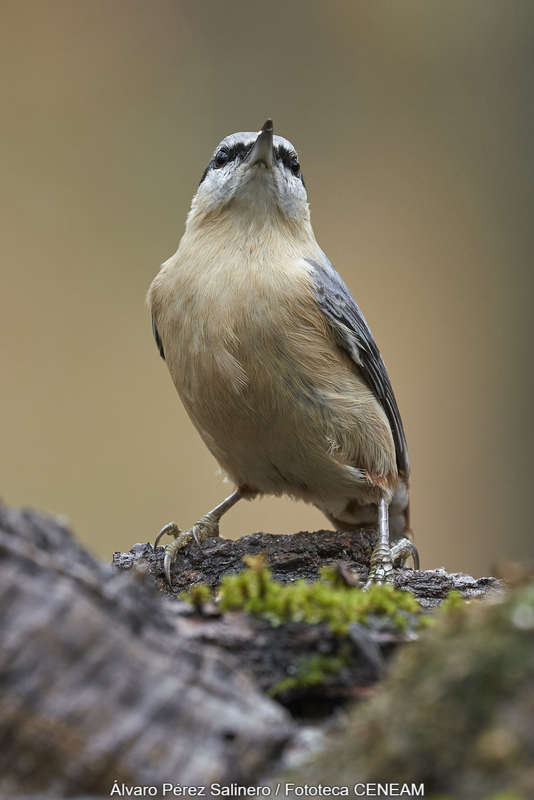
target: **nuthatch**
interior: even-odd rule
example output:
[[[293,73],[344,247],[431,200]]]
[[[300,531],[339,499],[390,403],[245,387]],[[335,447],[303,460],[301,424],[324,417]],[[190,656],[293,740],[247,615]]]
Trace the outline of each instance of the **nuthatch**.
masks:
[[[366,321],[342,279],[317,244],[311,225],[307,196],[296,150],[286,139],[273,135],[272,120],[267,121],[260,132],[230,134],[216,149],[197,190],[177,252],[163,264],[148,293],[155,339],[190,418],[224,473],[237,487],[233,494],[184,533],[172,522],[160,532],[176,536],[165,552],[165,572],[170,585],[170,569],[179,549],[192,542],[219,535],[219,520],[238,500],[259,495],[287,495],[316,505],[338,529],[350,530],[378,522],[380,537],[372,555],[368,583],[393,583],[393,559],[413,557],[417,568],[417,551],[406,538],[390,549],[389,530],[395,538],[409,534],[408,453],[401,419],[386,368]]]

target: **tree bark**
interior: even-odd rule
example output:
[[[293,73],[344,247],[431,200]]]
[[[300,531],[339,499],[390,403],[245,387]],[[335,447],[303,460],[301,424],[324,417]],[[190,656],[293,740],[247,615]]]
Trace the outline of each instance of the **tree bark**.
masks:
[[[369,561],[377,536],[376,530],[371,528],[358,531],[333,531],[301,532],[290,535],[277,535],[260,532],[234,540],[218,538],[204,540],[201,551],[195,543],[179,552],[171,572],[173,587],[172,592],[166,582],[163,571],[164,546],[153,548],[151,544],[135,544],[128,553],[114,553],[113,564],[121,570],[140,568],[150,571],[160,592],[173,596],[197,584],[205,584],[215,589],[224,575],[236,574],[247,568],[242,556],[264,553],[274,580],[284,584],[300,579],[314,581],[319,578],[319,569],[324,566],[343,564],[358,575],[361,583],[365,583],[369,570]],[[432,608],[439,605],[451,590],[457,590],[466,599],[478,598],[499,587],[499,582],[490,576],[477,579],[462,573],[449,574],[444,569],[416,571],[406,568],[395,572],[395,588],[411,591],[423,607]]]
[[[127,574],[97,562],[71,538],[67,530],[57,521],[31,511],[0,510],[0,637],[3,644],[0,659],[0,797],[47,791],[60,798],[88,793],[109,797],[115,780],[120,784],[162,787],[163,781],[203,787],[213,782],[253,784],[291,736],[292,726],[287,712],[256,689],[251,679],[230,662],[221,649],[196,643],[180,634],[167,603],[141,573]]]

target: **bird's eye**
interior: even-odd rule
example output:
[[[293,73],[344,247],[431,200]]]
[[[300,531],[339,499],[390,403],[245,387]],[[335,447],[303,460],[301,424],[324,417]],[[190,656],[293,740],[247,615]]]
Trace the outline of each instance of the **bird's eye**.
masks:
[[[228,154],[225,150],[221,149],[217,153],[215,157],[215,166],[219,168],[223,166],[227,163],[228,159]]]
[[[297,157],[293,157],[290,163],[291,170],[294,175],[298,175],[300,171],[300,165],[299,161]]]

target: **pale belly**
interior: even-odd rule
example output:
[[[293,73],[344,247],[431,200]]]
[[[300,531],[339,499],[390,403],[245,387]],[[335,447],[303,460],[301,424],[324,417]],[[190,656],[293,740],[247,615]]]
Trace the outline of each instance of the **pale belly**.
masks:
[[[336,504],[352,498],[362,503],[377,502],[378,490],[370,476],[396,476],[394,448],[387,418],[375,397],[366,385],[357,368],[326,333],[324,326],[313,326],[292,317],[281,320],[233,321],[231,337],[221,336],[221,331],[204,326],[204,335],[196,340],[194,348],[187,335],[172,348],[169,369],[185,407],[206,444],[232,482],[265,494],[285,494],[321,505]]]
[[[285,494],[318,504],[333,506],[352,498],[362,503],[377,502],[380,489],[397,485],[395,449],[387,416],[356,365],[334,339],[334,335],[314,296],[309,265],[295,256],[284,239],[268,250],[254,246],[254,237],[241,242],[232,237],[227,254],[220,255],[222,238],[217,236],[209,249],[204,237],[191,248],[182,240],[178,253],[161,269],[150,290],[151,309],[164,347],[166,363],[185,408],[210,451],[233,483],[267,494]]]

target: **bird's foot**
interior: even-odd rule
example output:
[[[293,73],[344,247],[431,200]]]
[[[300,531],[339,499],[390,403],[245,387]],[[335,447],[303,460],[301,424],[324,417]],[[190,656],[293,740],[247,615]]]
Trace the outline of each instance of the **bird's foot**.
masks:
[[[172,565],[176,559],[179,551],[189,544],[194,539],[201,550],[201,544],[205,539],[219,536],[219,518],[211,512],[202,518],[189,529],[185,531],[181,531],[177,525],[173,522],[166,525],[162,529],[155,540],[154,549],[158,544],[161,537],[166,534],[174,536],[174,541],[165,548],[164,559],[164,572],[168,584],[172,590],[171,569]]]
[[[394,580],[393,561],[390,549],[385,545],[378,545],[373,551],[370,562],[370,569],[367,581],[363,589],[368,590],[374,585],[393,585]]]
[[[394,562],[401,562],[401,566],[407,558],[412,557],[414,564],[414,569],[419,569],[419,558],[417,549],[409,540],[404,538],[398,541],[390,549],[385,545],[379,544],[372,553],[368,578],[364,588],[368,591],[372,585],[393,585],[394,581]]]

